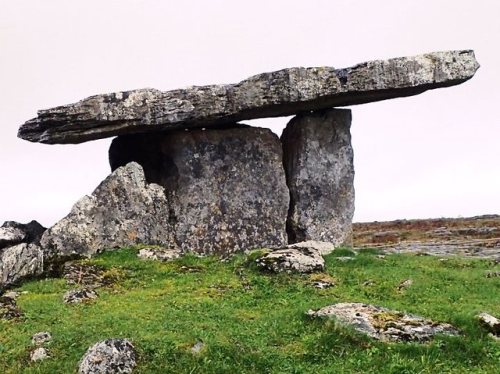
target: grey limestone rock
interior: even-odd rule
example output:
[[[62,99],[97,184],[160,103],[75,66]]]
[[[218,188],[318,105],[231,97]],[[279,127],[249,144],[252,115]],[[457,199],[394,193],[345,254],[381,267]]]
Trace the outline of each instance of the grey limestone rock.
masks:
[[[319,67],[309,68],[297,67],[256,75],[236,84],[199,86],[163,92],[155,89],[144,89],[92,96],[77,103],[39,111],[38,116],[21,126],[18,136],[29,141],[47,143],[78,143],[112,136],[177,128],[206,127],[250,119],[291,115],[301,112],[370,102],[419,94],[427,90],[460,84],[472,78],[479,66],[472,50],[427,53],[416,56],[370,61],[347,68]]]
[[[137,363],[136,362],[137,359],[135,349],[132,343],[127,339],[109,339],[97,343],[88,349],[80,362],[78,372],[80,374],[112,374],[122,373],[120,374],[132,373]]]
[[[288,186],[290,190],[290,207],[287,222],[288,239],[292,243],[311,240],[329,242],[335,247],[344,244],[350,244],[352,229],[352,219],[354,212],[354,188],[353,183],[354,177],[353,152],[350,133],[351,115],[350,110],[340,109],[331,109],[323,111],[301,114],[292,119],[283,132],[282,139],[284,154],[284,163]]]
[[[311,240],[307,240],[309,241],[299,242],[288,245],[288,248],[311,248],[317,250],[322,256],[330,253],[334,251],[335,245],[333,244],[334,243]]]
[[[70,304],[76,304],[88,302],[97,299],[98,297],[97,293],[93,290],[89,288],[85,288],[83,289],[75,289],[67,291],[63,296],[63,302]]]
[[[286,244],[285,224],[289,203],[289,192],[286,184],[282,161],[282,148],[278,137],[269,130],[255,127],[232,127],[221,129],[178,131],[161,134],[147,134],[119,137],[114,140],[110,149],[110,162],[112,169],[134,160],[143,166],[148,182],[157,183],[165,188],[170,216],[169,220],[175,240],[174,247],[202,254],[218,254],[225,255],[239,251],[255,248],[282,246]]]
[[[52,335],[48,332],[44,331],[46,332],[41,332],[37,333],[32,336],[32,344],[35,345],[42,345],[52,340]]]
[[[169,249],[163,248],[149,247],[147,248],[143,248],[139,250],[138,257],[142,259],[150,260],[163,261],[161,262],[171,261],[178,258],[182,255],[182,251],[175,249]]]
[[[24,224],[18,222],[12,221],[5,221],[0,229],[0,234],[3,230],[1,229],[21,231],[24,236],[21,242],[27,243],[31,243],[39,245],[42,236],[46,229],[40,223],[33,219],[30,223]]]
[[[459,331],[454,327],[445,323],[438,323],[428,319],[373,305],[358,303],[339,303],[324,307],[316,311],[310,309],[307,314],[313,317],[320,317],[335,318],[339,323],[351,326],[359,332],[367,335],[375,339],[385,341],[408,342],[424,342],[429,340],[438,334],[455,335],[459,335]]]
[[[0,288],[14,285],[23,279],[41,274],[43,270],[44,258],[42,249],[36,244],[21,243],[16,245],[1,249],[0,250]]]
[[[316,249],[304,247],[302,248],[287,248],[275,250],[257,259],[256,262],[259,267],[266,270],[278,273],[279,272],[289,272],[308,273],[320,271],[324,269],[325,262],[323,258]]]
[[[480,324],[484,327],[492,334],[497,337],[500,337],[500,319],[497,318],[492,315],[482,312],[484,313],[480,313],[477,317],[479,320]]]
[[[30,352],[30,359],[32,362],[36,362],[45,360],[45,359],[49,358],[49,355],[47,349],[43,347],[38,347],[36,348]]]
[[[9,227],[0,227],[0,248],[4,248],[13,245],[21,243],[25,238],[26,234],[21,230],[17,228]]]
[[[171,235],[169,225],[169,209],[163,188],[155,184],[147,184],[141,166],[136,163],[130,163],[117,169],[100,184],[90,196],[85,196],[76,203],[68,215],[45,232],[41,241],[47,259],[52,261],[78,257],[88,257],[105,249],[110,249],[142,243],[162,245],[169,244]]]

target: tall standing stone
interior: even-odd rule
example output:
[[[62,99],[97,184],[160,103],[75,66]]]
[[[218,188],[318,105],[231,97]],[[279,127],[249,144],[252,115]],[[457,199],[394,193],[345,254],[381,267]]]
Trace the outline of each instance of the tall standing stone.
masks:
[[[148,134],[124,136],[114,139],[110,149],[110,164],[113,169],[134,160],[143,166],[148,182],[156,183],[164,187],[170,209],[170,222],[177,246],[183,250],[207,254],[228,254],[245,249],[282,246],[287,243],[285,225],[289,203],[289,196],[282,161],[282,148],[278,137],[267,129],[234,125],[228,128],[186,131],[173,131],[160,134]]]
[[[354,177],[353,156],[350,133],[351,111],[342,109],[329,109],[329,110],[306,113],[294,117],[288,124],[283,133],[282,138],[284,153],[284,163],[291,200],[287,223],[288,238],[291,243],[313,240],[331,242],[336,246],[350,242],[352,218],[354,211],[354,192],[353,181]]]

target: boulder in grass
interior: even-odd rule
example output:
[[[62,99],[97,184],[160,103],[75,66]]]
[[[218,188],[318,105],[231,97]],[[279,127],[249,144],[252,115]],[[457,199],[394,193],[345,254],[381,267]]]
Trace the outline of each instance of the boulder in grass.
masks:
[[[325,262],[323,258],[317,250],[312,248],[285,248],[272,251],[257,259],[256,262],[258,267],[265,270],[278,273],[283,272],[292,273],[290,272],[305,273],[310,273],[324,270]]]
[[[89,348],[83,357],[79,365],[78,374],[102,374],[119,373],[123,374],[132,373],[137,363],[135,348],[131,342],[127,339],[109,339],[97,343]]]

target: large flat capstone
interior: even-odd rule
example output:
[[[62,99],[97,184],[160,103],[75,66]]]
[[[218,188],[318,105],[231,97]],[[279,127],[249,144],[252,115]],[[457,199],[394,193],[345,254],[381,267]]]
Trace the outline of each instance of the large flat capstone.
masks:
[[[332,109],[328,110],[301,114],[290,121],[283,132],[282,138],[284,153],[284,163],[288,186],[290,190],[290,206],[287,223],[287,230],[290,243],[312,240],[333,243],[332,247],[350,243],[352,218],[354,213],[354,177],[353,152],[350,133],[351,111],[346,109]]]
[[[38,116],[20,127],[18,136],[29,141],[45,143],[79,143],[91,140],[126,134],[148,132],[179,128],[206,127],[250,119],[290,115],[302,112],[364,103],[419,94],[427,90],[460,84],[472,78],[479,66],[471,50],[430,53],[411,57],[404,57],[366,62],[345,69],[336,69],[332,67],[292,68],[257,75],[235,84],[198,86],[164,92],[154,89],[143,89],[92,96],[77,103],[39,111]]]
[[[169,209],[169,224],[174,237],[174,246],[185,251],[192,251],[200,253],[225,255],[246,249],[284,246],[287,242],[285,225],[289,203],[289,195],[282,163],[282,148],[279,138],[268,129],[253,127],[239,127],[235,124],[230,128],[170,132],[163,134],[149,134],[122,136],[114,139],[110,148],[110,163],[113,170],[132,161],[142,164],[148,182],[156,183],[164,187]]]

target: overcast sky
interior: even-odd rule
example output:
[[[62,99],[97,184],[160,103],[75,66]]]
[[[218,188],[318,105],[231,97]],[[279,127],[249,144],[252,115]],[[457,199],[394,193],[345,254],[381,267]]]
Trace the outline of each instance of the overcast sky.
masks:
[[[355,155],[356,221],[383,220],[403,218],[451,217],[500,213],[500,73],[500,21],[500,0],[387,0],[219,1],[89,0],[79,1],[57,0],[0,0],[0,223],[6,220],[28,221],[35,218],[48,227],[64,216],[80,197],[91,192],[110,172],[107,155],[110,139],[74,145],[42,145],[16,139],[18,126],[36,115],[37,110],[74,102],[94,94],[148,87],[166,90],[192,85],[236,82],[255,74],[295,66],[322,66],[347,67],[359,62],[452,49],[474,49],[481,67],[473,79],[459,86],[427,92],[417,96],[351,107],[353,114],[352,136]],[[248,121],[252,125],[270,127],[279,135],[289,118]]]

